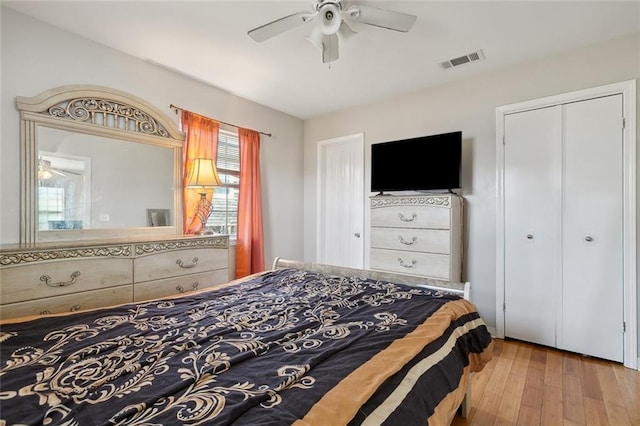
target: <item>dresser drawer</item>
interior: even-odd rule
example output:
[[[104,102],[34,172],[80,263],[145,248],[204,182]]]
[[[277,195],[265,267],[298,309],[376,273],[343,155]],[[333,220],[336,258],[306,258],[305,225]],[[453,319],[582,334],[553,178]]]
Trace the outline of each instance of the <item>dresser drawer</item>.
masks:
[[[131,259],[123,258],[105,258],[93,259],[82,259],[57,260],[3,267],[0,271],[0,295],[3,304],[64,295],[78,292],[123,285],[132,283],[133,279]]]
[[[450,208],[427,206],[406,205],[408,206],[393,206],[373,208],[371,211],[371,226],[382,227],[417,228],[442,229],[451,229]]]
[[[164,278],[181,276],[196,273],[221,269],[228,269],[228,253],[227,249],[190,249],[174,250],[138,257],[134,259],[134,276],[136,282],[142,282]]]
[[[377,270],[381,270],[428,277],[440,279],[449,279],[450,273],[450,256],[441,254],[423,253],[371,248],[370,263],[371,269]]]
[[[430,229],[389,228],[383,228],[375,227],[371,229],[371,247],[388,249],[446,254],[450,254],[450,238],[451,234],[448,230]]]
[[[146,282],[135,285],[134,294],[134,301],[136,302],[164,297],[182,293],[187,293],[196,290],[200,290],[211,287],[215,285],[228,282],[228,269],[220,269],[220,270],[160,280]]]
[[[126,285],[112,288],[77,293],[68,295],[51,297],[23,302],[3,305],[0,309],[0,315],[1,319],[16,318],[49,313],[50,314],[71,312],[132,302],[132,285]]]

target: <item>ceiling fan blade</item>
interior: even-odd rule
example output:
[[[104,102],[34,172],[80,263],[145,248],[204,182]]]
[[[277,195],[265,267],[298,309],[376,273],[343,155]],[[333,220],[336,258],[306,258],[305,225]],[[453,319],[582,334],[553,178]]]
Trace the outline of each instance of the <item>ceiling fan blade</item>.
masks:
[[[300,12],[281,18],[250,30],[247,34],[253,39],[258,42],[261,42],[287,31],[312,21],[316,15],[316,13],[303,12]]]
[[[381,9],[357,5],[344,11],[343,15],[354,21],[370,25],[402,32],[408,32],[416,21],[417,16],[400,12]]]
[[[66,169],[58,168],[60,169],[56,169],[59,171],[66,174],[70,174],[78,176],[82,176],[86,173],[83,171],[82,171]],[[54,169],[51,170],[54,171]]]
[[[339,55],[339,48],[338,44],[339,40],[337,34],[333,34],[329,35],[323,35],[322,45],[323,49],[322,56],[323,63],[329,63],[334,61],[338,59]]]
[[[44,160],[41,156],[38,161],[38,173],[39,177],[42,176],[42,179],[48,179],[52,177],[52,173],[63,177],[67,176],[63,173],[55,169],[51,166],[51,160]]]

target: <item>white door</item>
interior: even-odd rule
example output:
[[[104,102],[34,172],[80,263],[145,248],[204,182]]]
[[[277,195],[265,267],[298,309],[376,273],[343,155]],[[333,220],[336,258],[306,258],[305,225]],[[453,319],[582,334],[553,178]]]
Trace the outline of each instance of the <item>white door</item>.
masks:
[[[504,106],[497,108],[496,146],[498,179],[496,299],[496,336],[517,338],[624,363],[626,367],[636,369],[638,365],[637,268],[638,263],[636,226],[637,216],[636,80],[631,80]],[[556,233],[555,241],[548,245],[547,238]]]
[[[504,119],[504,162],[505,336],[617,361],[623,361],[623,165],[622,94],[509,114]]]
[[[558,347],[571,351],[622,362],[623,355],[623,160],[622,95],[615,95],[563,105],[564,145],[563,216],[563,292],[561,336]]]
[[[561,218],[560,206],[561,126],[561,107],[550,107],[507,115],[504,120],[505,143],[504,148],[504,262],[505,336],[550,346],[556,346],[556,305],[560,296],[561,262],[560,244]]]
[[[317,263],[356,268],[364,268],[364,240],[363,236],[364,220],[364,134],[357,134],[340,138],[319,142],[318,147],[318,217],[317,240]]]

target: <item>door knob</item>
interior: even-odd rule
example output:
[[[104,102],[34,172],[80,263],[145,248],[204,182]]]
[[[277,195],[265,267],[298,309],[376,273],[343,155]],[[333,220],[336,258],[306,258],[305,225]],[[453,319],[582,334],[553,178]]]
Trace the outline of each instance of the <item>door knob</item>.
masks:
[[[360,236],[361,236],[359,232],[355,232],[357,233],[354,233],[354,236],[358,238],[360,238]]]
[[[590,236],[586,236],[585,239],[585,241],[590,242],[594,241],[592,240],[594,239]]]
[[[529,234],[525,237],[528,239],[532,240],[534,238],[532,234]]]

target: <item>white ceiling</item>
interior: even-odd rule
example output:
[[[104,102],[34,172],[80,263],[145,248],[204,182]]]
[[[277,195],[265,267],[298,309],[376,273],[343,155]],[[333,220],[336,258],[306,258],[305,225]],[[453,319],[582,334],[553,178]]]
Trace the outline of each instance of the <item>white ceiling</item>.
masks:
[[[640,31],[640,2],[549,1],[545,2],[485,1],[351,1],[346,4],[362,4],[418,15],[417,22],[408,34],[363,25],[357,36],[340,45],[340,59],[329,66],[321,62],[321,52],[304,39],[315,23],[308,24],[258,44],[246,35],[248,30],[292,13],[311,10],[314,1],[237,1],[2,1],[10,8],[137,57],[159,64],[237,95],[303,119],[493,70],[516,63]],[[487,59],[448,70],[441,69],[439,63],[474,51],[482,48]]]

